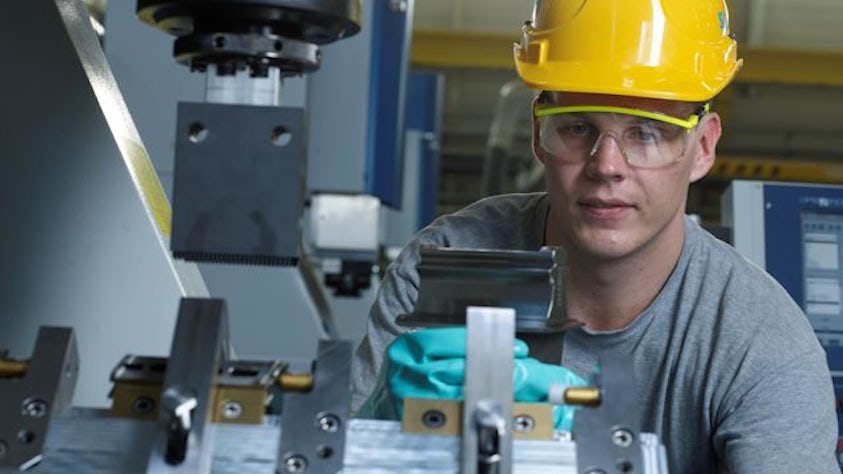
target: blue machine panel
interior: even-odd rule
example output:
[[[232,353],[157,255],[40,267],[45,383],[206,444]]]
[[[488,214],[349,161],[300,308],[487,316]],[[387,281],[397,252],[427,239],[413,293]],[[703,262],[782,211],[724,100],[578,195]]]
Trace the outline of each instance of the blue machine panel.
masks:
[[[843,307],[841,297],[843,290],[843,187],[764,184],[763,192],[765,209],[765,254],[767,271],[783,285],[805,312],[825,350],[832,375],[837,401],[838,423],[841,440],[838,446],[838,457],[843,465],[843,409]]]
[[[843,302],[840,297],[843,292],[843,188],[827,186],[803,186],[766,184],[764,188],[766,251],[766,270],[783,285],[806,313],[820,340],[825,347],[843,348]],[[829,362],[832,370],[843,370],[843,358],[829,351]]]
[[[383,203],[394,208],[401,208],[403,173],[403,161],[404,101],[407,76],[413,1],[399,2],[387,0],[374,0],[373,8],[369,92],[369,111],[365,183],[366,193],[379,197]]]
[[[405,116],[406,129],[419,130],[425,132],[426,139],[420,144],[420,158],[418,178],[418,185],[419,195],[416,212],[417,216],[416,230],[420,229],[430,223],[436,216],[436,208],[438,192],[439,157],[439,145],[441,133],[442,99],[444,87],[444,79],[441,73],[437,73],[412,70],[408,82]]]

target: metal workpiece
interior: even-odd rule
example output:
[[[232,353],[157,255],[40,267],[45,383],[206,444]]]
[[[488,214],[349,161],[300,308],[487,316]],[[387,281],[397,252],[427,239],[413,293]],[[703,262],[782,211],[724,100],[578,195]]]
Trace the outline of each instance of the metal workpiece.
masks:
[[[398,323],[408,326],[464,325],[467,306],[476,306],[514,308],[516,315],[515,328],[519,332],[559,333],[580,324],[565,317],[564,294],[560,285],[566,269],[563,250],[554,248],[545,248],[539,251],[497,250],[481,250],[423,247],[418,268],[420,278],[419,297],[414,314],[399,316]]]
[[[641,446],[641,418],[642,414],[637,397],[632,391],[635,386],[634,373],[631,360],[619,354],[603,353],[600,357],[600,370],[596,377],[597,384],[600,388],[600,403],[596,407],[579,409],[575,414],[574,437],[577,446],[578,474],[642,473],[646,471]]]
[[[296,264],[299,254],[299,223],[304,196],[305,144],[303,113],[301,109],[224,104],[180,103],[178,112],[174,181],[174,205],[171,248],[175,257],[187,260],[282,266]]]
[[[506,474],[512,473],[512,448],[513,360],[512,351],[505,349],[513,347],[515,330],[515,310],[508,308],[472,307],[467,308],[466,356],[461,459],[462,472],[491,472]]]
[[[212,63],[232,71],[248,68],[253,76],[263,76],[269,68],[279,68],[285,76],[316,70],[320,62],[319,46],[356,34],[360,31],[361,7],[360,0],[220,0],[211,2],[199,0],[137,0],[137,14],[142,21],[177,37],[173,53],[176,60],[196,70],[203,70]]]
[[[212,392],[221,362],[227,360],[226,351],[228,326],[224,301],[219,299],[184,298],[181,303],[163,387],[152,449],[148,461],[148,472],[209,472],[211,467],[212,434],[210,414],[212,405]]]
[[[14,373],[0,376],[0,468],[26,470],[41,461],[50,421],[53,416],[59,414],[70,405],[78,374],[79,364],[77,347],[72,328],[41,327],[30,359],[24,373]]]
[[[350,368],[352,352],[351,342],[339,340],[320,340],[317,357],[314,366],[312,387],[309,392],[285,392],[283,400],[282,426],[276,468],[277,473],[337,473],[343,471],[350,409]]]

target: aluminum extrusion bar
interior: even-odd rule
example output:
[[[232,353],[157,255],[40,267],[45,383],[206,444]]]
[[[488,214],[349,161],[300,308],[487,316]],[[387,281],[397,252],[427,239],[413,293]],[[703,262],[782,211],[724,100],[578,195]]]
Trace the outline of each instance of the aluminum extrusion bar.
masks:
[[[100,410],[77,410],[55,417],[50,425],[43,461],[30,471],[34,474],[65,474],[69,472],[83,472],[87,474],[140,474],[145,472],[145,462],[155,425],[153,421],[140,421],[112,417]],[[350,419],[348,426],[343,474],[376,474],[406,472],[421,474],[459,474],[459,438],[454,436],[437,436],[403,433],[399,422],[374,420]],[[212,472],[216,474],[265,474],[273,471],[278,448],[278,421],[276,417],[264,426],[215,424],[214,451]],[[563,438],[556,440],[515,440],[513,448],[513,470],[515,474],[577,474],[576,443]],[[641,434],[641,449],[644,462],[643,474],[668,474],[664,465],[664,453],[656,437],[651,434]]]
[[[414,314],[398,316],[399,324],[410,326],[449,325],[464,325],[467,306],[478,306],[513,308],[516,312],[516,330],[520,332],[538,332],[559,333],[579,323],[565,318],[563,292],[558,290],[558,284],[566,270],[561,250],[546,248],[540,251],[486,250],[422,247],[418,269],[420,278],[419,297]]]

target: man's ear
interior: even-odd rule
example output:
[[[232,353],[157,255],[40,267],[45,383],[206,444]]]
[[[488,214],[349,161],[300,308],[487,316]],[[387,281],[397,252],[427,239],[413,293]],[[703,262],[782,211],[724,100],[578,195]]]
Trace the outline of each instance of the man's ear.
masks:
[[[713,165],[715,160],[715,152],[716,146],[722,134],[722,126],[720,118],[718,114],[714,112],[710,112],[704,116],[703,121],[698,126],[696,137],[697,142],[695,147],[694,160],[690,175],[690,182],[695,182],[702,178],[709,172]]]
[[[545,164],[545,155],[541,149],[539,143],[539,123],[535,113],[536,108],[542,100],[542,96],[540,95],[533,100],[532,107],[532,150],[535,158],[539,160],[543,164]]]

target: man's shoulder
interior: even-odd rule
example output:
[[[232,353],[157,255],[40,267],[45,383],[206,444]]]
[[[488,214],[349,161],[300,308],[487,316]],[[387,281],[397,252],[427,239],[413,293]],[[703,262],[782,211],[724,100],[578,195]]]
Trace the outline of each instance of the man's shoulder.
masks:
[[[699,244],[691,259],[686,278],[698,281],[696,295],[683,295],[684,299],[692,298],[699,306],[693,312],[698,323],[710,318],[710,323],[718,338],[729,340],[734,344],[741,341],[748,346],[767,351],[787,350],[802,351],[815,349],[816,338],[805,314],[782,285],[764,270],[744,257],[730,245],[717,239],[698,227]],[[785,344],[788,348],[775,348]]]
[[[418,234],[416,238],[426,242],[444,246],[466,248],[523,249],[536,249],[540,246],[547,206],[546,193],[541,193],[497,195],[481,199],[455,212],[441,216]]]
[[[536,192],[534,193],[521,193],[503,194],[485,197],[476,201],[453,213],[449,216],[459,216],[479,214],[505,214],[511,216],[513,212],[522,213],[529,213],[534,212],[539,206],[546,206],[547,193],[541,192]]]

